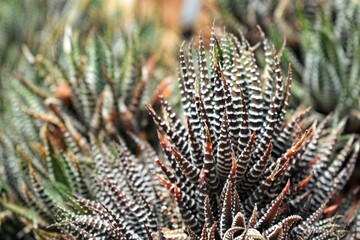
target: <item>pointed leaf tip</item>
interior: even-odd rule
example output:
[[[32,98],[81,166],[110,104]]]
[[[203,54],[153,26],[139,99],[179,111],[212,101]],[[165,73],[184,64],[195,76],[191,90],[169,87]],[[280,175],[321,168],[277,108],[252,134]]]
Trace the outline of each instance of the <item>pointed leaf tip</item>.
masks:
[[[169,191],[173,185],[172,183],[171,183],[163,177],[160,175],[156,173],[154,173],[155,177],[157,177],[158,181],[159,180]]]
[[[331,206],[330,206],[324,209],[323,212],[325,214],[331,213],[331,212],[335,211],[338,207],[338,205],[336,204]]]
[[[233,175],[231,176],[235,175],[237,167],[236,160],[234,155],[233,153],[231,157],[232,159],[232,165],[230,173],[230,175]]]
[[[310,180],[314,175],[314,173],[313,171],[310,175],[300,182],[299,182],[295,188],[296,192],[297,191],[301,189],[307,185]]]

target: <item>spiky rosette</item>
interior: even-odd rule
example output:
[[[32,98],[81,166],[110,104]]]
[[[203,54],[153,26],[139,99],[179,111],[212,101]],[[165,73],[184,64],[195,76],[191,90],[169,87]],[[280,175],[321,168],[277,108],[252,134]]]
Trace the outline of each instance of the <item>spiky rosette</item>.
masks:
[[[180,50],[180,66],[179,77],[182,102],[186,118],[186,126],[182,125],[165,100],[162,100],[166,120],[162,120],[151,107],[147,107],[159,130],[161,146],[171,165],[171,169],[163,167],[163,174],[167,177],[157,176],[174,198],[191,238],[212,239],[252,238],[267,239],[307,239],[311,238],[326,239],[339,237],[344,235],[340,217],[331,214],[337,207],[328,207],[329,202],[344,186],[353,170],[359,150],[359,143],[351,137],[339,154],[332,151],[336,145],[338,136],[342,130],[342,123],[338,128],[328,131],[329,117],[318,124],[314,124],[303,132],[299,127],[305,111],[297,111],[291,119],[285,121],[290,96],[291,80],[291,68],[286,77],[282,74],[277,53],[267,39],[263,39],[266,64],[262,72],[257,66],[253,50],[245,39],[238,39],[231,34],[223,32],[220,38],[216,37],[213,29],[210,41],[210,52],[206,52],[201,35],[199,39],[198,52],[192,44],[186,49],[183,45]]]

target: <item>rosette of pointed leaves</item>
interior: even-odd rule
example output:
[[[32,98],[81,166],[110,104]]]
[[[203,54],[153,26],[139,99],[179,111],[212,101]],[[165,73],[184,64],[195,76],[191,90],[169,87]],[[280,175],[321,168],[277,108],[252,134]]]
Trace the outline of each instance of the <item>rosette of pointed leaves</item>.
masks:
[[[342,128],[328,130],[329,118],[300,135],[296,134],[297,124],[302,122],[305,112],[299,111],[291,119],[284,120],[290,93],[291,74],[283,87],[283,78],[279,69],[276,54],[265,38],[264,45],[268,64],[262,74],[265,83],[260,81],[260,72],[256,66],[251,47],[244,39],[239,40],[231,35],[225,33],[219,41],[212,35],[210,53],[207,57],[200,37],[199,54],[191,46],[185,58],[183,48],[180,53],[180,78],[183,103],[187,119],[185,128],[165,100],[161,98],[166,118],[165,122],[148,106],[149,111],[160,130],[159,138],[164,154],[168,159],[166,163],[159,160],[150,146],[130,134],[141,151],[137,158],[129,152],[121,138],[115,139],[116,143],[109,146],[93,137],[89,146],[91,162],[95,170],[95,176],[86,174],[94,201],[79,197],[74,198],[73,210],[58,207],[58,221],[55,225],[67,236],[77,239],[101,238],[112,239],[176,238],[229,239],[233,237],[284,239],[296,237],[303,239],[313,238],[326,239],[344,235],[340,216],[323,217],[322,214],[331,214],[335,207],[326,207],[329,200],[343,187],[352,171],[359,149],[359,144],[351,137],[338,154],[332,152]],[[165,186],[173,197],[173,202],[159,187],[159,182]],[[160,180],[157,184],[151,176],[151,171]],[[158,226],[172,229],[158,231]],[[351,221],[352,228],[357,225],[356,221]],[[156,159],[157,169],[151,162]],[[179,214],[183,223],[178,221]],[[262,84],[266,90],[261,90]]]
[[[359,89],[360,77],[359,66],[360,54],[359,47],[360,21],[359,14],[360,6],[358,2],[354,1],[341,1],[333,0],[321,5],[323,11],[318,11],[316,17],[316,24],[304,29],[302,45],[305,59],[303,77],[303,82],[307,88],[311,96],[312,104],[316,110],[323,113],[336,112],[338,120],[349,114],[351,119],[357,121],[350,121],[350,128],[352,132],[359,128],[358,120],[359,112]],[[355,125],[351,126],[352,122]]]
[[[160,164],[163,174],[156,176],[173,196],[191,239],[307,239],[311,238],[324,239],[336,238],[345,235],[341,217],[330,213],[337,207],[327,207],[329,201],[344,187],[354,168],[359,151],[359,143],[351,137],[338,154],[332,151],[337,144],[337,139],[342,130],[343,123],[336,129],[328,129],[330,117],[308,128],[305,133],[297,132],[304,116],[304,111],[295,112],[292,118],[286,119],[291,83],[291,68],[286,78],[282,73],[274,47],[264,37],[263,42],[266,64],[262,72],[257,66],[252,48],[245,39],[239,39],[225,32],[218,39],[213,32],[210,41],[210,51],[206,52],[201,36],[199,38],[198,51],[191,43],[187,49],[183,46],[180,51],[180,64],[179,77],[182,101],[187,123],[183,124],[163,98],[164,121],[148,106],[149,113],[157,124],[161,145],[170,165]]]

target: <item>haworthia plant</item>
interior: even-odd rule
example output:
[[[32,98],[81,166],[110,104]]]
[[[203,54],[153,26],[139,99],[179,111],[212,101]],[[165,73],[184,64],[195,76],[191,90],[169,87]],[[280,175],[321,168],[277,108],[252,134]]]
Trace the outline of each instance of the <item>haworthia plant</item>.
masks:
[[[159,40],[148,46],[145,42],[155,31],[147,26],[143,29],[129,27],[136,36],[123,36],[123,32],[114,34],[118,39],[110,44],[111,35],[100,20],[96,25],[102,32],[100,37],[88,21],[74,21],[88,5],[97,9],[101,5],[100,1],[84,1],[46,2],[50,11],[56,5],[65,6],[59,15],[50,17],[43,36],[50,36],[40,48],[40,54],[32,55],[37,44],[21,47],[29,64],[22,64],[15,76],[0,69],[1,80],[6,79],[4,96],[1,103],[5,113],[0,116],[0,190],[3,195],[0,201],[0,222],[9,220],[24,227],[16,236],[28,239],[267,239],[360,239],[360,209],[357,201],[358,189],[354,189],[344,196],[342,192],[354,169],[360,146],[358,138],[352,135],[341,136],[345,123],[344,115],[358,116],[359,97],[359,31],[358,2],[333,0],[319,8],[317,1],[306,1],[301,6],[312,24],[303,35],[305,66],[295,59],[294,69],[306,85],[316,109],[325,113],[335,110],[335,114],[317,122],[312,122],[313,117],[304,109],[289,110],[292,82],[292,68],[285,75],[280,68],[280,54],[260,30],[256,40],[261,42],[264,54],[260,65],[254,56],[257,46],[251,46],[241,32],[237,35],[213,30],[208,42],[200,35],[197,41],[181,45],[179,56],[178,77],[184,116],[180,115],[166,91],[157,99],[148,97],[145,93],[155,65],[155,59],[160,57]],[[256,27],[254,19],[259,19],[262,27],[273,27],[289,37],[290,45],[298,44],[297,23],[288,25],[284,18],[295,19],[298,9],[292,12],[290,1],[245,1],[233,8],[235,1],[217,0],[250,28]],[[93,28],[86,36],[72,34],[69,24],[80,30]],[[62,48],[53,43],[63,34],[65,39]],[[157,46],[155,57],[143,49]],[[0,50],[10,41],[0,37]],[[13,31],[15,24],[8,24],[5,29]],[[28,26],[34,23],[24,15]],[[338,124],[334,127],[331,122],[334,118]],[[53,28],[52,21],[61,23]],[[143,103],[145,98],[148,103],[145,110]]]
[[[318,123],[311,124],[306,122],[306,111],[298,110],[288,117],[288,104],[291,93],[291,68],[285,77],[280,68],[277,54],[267,39],[262,39],[266,58],[266,66],[262,70],[258,68],[252,48],[245,39],[239,39],[223,31],[218,38],[213,30],[210,41],[209,51],[206,51],[200,35],[198,46],[181,46],[179,73],[181,99],[185,114],[184,119],[176,115],[167,101],[160,97],[164,112],[164,120],[149,105],[147,108],[157,127],[162,152],[158,155],[146,143],[129,133],[141,152],[130,153],[121,135],[110,143],[105,140],[90,137],[90,162],[94,168],[95,175],[87,175],[88,189],[96,199],[92,200],[75,196],[72,210],[59,206],[56,226],[66,237],[74,239],[186,239],[336,239],[346,236],[350,238],[358,226],[358,211],[350,213],[330,203],[344,186],[354,168],[359,151],[359,142],[350,136],[345,144],[337,141],[339,135],[342,131],[344,122],[334,129],[329,128],[331,116]],[[348,226],[352,230],[347,232],[343,217],[345,213],[350,214]],[[352,200],[350,195],[344,202],[344,206]],[[343,149],[339,153],[333,152],[339,147]]]
[[[97,139],[92,142],[109,142],[121,136],[128,136],[127,132],[138,135],[148,127],[149,121],[140,116],[146,114],[141,103],[153,69],[153,60],[146,62],[136,43],[124,37],[123,41],[127,46],[119,59],[115,58],[105,40],[93,34],[89,35],[84,49],[80,47],[75,38],[67,30],[64,40],[63,53],[58,62],[53,62],[41,55],[33,56],[28,48],[23,49],[30,64],[19,73],[15,74],[7,84],[9,90],[3,99],[8,103],[0,125],[0,139],[2,180],[6,183],[4,189],[8,194],[8,198],[1,202],[1,207],[8,210],[32,223],[29,226],[38,238],[46,238],[52,235],[47,231],[39,231],[37,226],[45,227],[54,222],[56,208],[65,207],[64,200],[70,198],[66,195],[72,193],[89,198],[95,196],[95,192],[90,192],[88,175],[93,167],[91,159],[95,153],[94,147],[90,143],[90,139]],[[124,139],[134,148],[138,146],[137,141],[142,141],[133,135],[136,140]],[[32,214],[27,214],[26,208],[31,209]]]

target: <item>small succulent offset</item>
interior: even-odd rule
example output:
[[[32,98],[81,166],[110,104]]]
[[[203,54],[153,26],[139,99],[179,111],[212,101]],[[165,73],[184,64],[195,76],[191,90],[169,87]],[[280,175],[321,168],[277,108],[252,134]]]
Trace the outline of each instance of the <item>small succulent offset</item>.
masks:
[[[150,106],[146,106],[157,127],[159,139],[162,150],[161,160],[150,146],[131,133],[127,133],[138,148],[136,152],[129,151],[123,137],[98,139],[92,135],[86,145],[90,146],[90,162],[96,174],[82,174],[94,200],[78,196],[72,197],[72,208],[58,207],[56,225],[69,239],[337,239],[345,236],[351,239],[359,226],[359,210],[348,212],[346,207],[337,209],[337,205],[331,205],[331,201],[343,188],[353,171],[360,146],[359,142],[350,136],[344,145],[336,141],[342,130],[344,122],[334,129],[328,128],[330,116],[318,123],[308,124],[304,118],[306,110],[297,110],[291,117],[287,115],[291,84],[291,68],[286,77],[282,74],[277,53],[264,36],[263,41],[266,63],[262,72],[258,69],[252,48],[244,38],[239,39],[226,31],[218,39],[213,29],[210,41],[210,51],[206,52],[201,35],[197,51],[191,43],[187,49],[181,46],[179,77],[181,97],[185,115],[185,124],[177,116],[164,98],[160,97],[164,112],[164,121]],[[345,230],[344,213],[352,215],[346,219],[350,231]],[[344,206],[351,206],[351,197],[344,199]],[[77,150],[75,156],[80,158],[84,153]],[[299,126],[309,127],[303,132]]]

